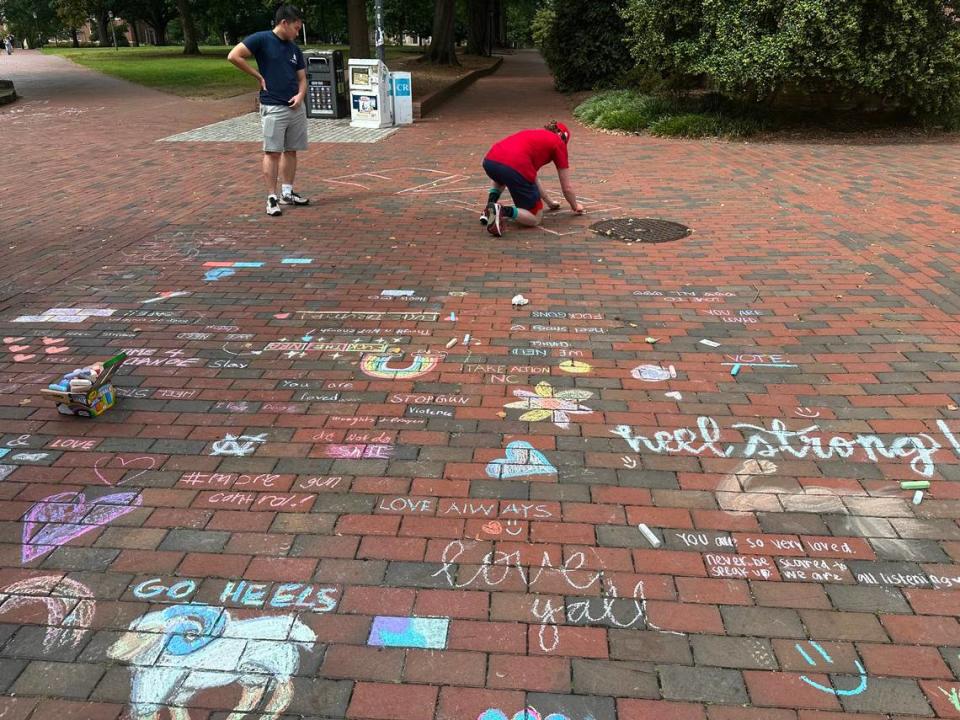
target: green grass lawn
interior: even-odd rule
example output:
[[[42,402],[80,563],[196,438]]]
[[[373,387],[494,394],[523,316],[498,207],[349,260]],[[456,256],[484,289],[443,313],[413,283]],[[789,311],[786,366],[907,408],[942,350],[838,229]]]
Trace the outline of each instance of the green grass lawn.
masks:
[[[256,84],[253,79],[239,71],[226,60],[230,48],[223,46],[203,46],[201,56],[184,56],[180,46],[162,47],[122,47],[118,50],[111,48],[44,48],[45,53],[59,55],[97,71],[169,93],[191,98],[220,99],[256,91]],[[416,48],[388,48],[388,63],[391,57],[409,57],[411,52],[417,52]],[[308,49],[342,49],[346,58],[346,48],[329,46],[307,46]]]

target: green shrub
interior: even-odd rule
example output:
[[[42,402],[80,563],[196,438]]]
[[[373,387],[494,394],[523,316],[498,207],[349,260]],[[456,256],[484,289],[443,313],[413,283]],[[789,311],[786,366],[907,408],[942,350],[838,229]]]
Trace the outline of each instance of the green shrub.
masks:
[[[617,3],[610,0],[546,0],[538,11],[533,22],[532,33],[536,44],[553,73],[557,89],[565,92],[614,86],[627,69],[634,65],[624,41],[624,27]]]
[[[586,100],[574,110],[574,116],[583,123],[603,129],[637,132],[649,127],[651,123],[667,114],[677,110],[676,104],[665,98],[653,97],[627,90],[603,92]]]
[[[712,137],[739,138],[748,136],[758,132],[761,128],[755,121],[745,118],[730,117],[717,114],[701,113],[683,113],[663,117],[650,125],[651,134],[663,137],[678,137],[693,138]]]
[[[905,109],[916,114],[949,114],[960,107],[960,26],[946,13],[944,0],[898,0],[889,3],[872,0],[627,0],[622,14],[627,23],[629,51],[641,66],[670,77],[677,84],[691,86],[703,81],[724,93],[753,101],[771,101],[784,92],[798,91],[832,106],[852,105],[860,109]]]

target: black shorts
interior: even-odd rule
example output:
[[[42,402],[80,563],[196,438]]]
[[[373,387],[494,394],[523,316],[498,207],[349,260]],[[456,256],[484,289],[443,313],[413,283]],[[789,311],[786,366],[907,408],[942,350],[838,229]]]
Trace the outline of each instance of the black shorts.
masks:
[[[516,170],[504,164],[484,158],[483,167],[487,175],[496,183],[507,186],[516,207],[527,210],[536,215],[542,209],[543,205],[537,185],[524,177]]]

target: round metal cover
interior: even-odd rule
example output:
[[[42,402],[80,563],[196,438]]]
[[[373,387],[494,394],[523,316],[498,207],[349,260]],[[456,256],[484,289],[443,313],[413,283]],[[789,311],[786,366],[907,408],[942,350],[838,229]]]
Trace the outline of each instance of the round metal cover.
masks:
[[[676,241],[686,236],[691,232],[689,228],[678,223],[658,219],[646,218],[618,218],[598,222],[592,225],[590,229],[600,235],[617,239],[630,243],[638,242],[649,243],[659,243]]]

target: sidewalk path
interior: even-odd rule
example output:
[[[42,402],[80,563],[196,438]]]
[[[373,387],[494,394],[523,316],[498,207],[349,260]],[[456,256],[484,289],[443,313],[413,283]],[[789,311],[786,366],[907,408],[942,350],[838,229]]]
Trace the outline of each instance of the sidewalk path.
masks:
[[[191,103],[94,74],[54,58],[19,53],[0,62],[25,99],[0,111],[0,145],[6,149],[0,188],[0,225],[6,250],[0,371],[0,718],[22,720],[98,719],[505,720],[529,707],[548,720],[907,720],[960,717],[960,440],[956,143],[716,143],[613,136],[573,125],[573,177],[591,212],[551,214],[543,227],[491,240],[476,222],[487,184],[478,165],[491,141],[514,130],[572,118],[535,53],[518,53],[432,117],[373,145],[314,144],[302,157],[298,185],[314,202],[273,219],[263,214],[255,143],[163,143],[162,138],[248,111],[244,103]],[[130,356],[117,381],[119,405],[98,419],[63,418],[38,391],[64,372],[122,350]],[[600,218],[663,217],[695,230],[673,243],[626,245],[587,231]],[[929,482],[918,505],[900,482]],[[519,291],[531,304],[510,307]]]

